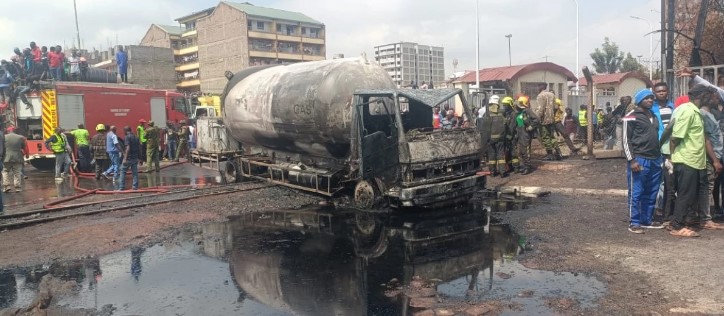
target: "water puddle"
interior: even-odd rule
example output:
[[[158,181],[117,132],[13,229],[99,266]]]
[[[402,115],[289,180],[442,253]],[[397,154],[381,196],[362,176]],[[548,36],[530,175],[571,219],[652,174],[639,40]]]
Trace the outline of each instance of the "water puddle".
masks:
[[[528,269],[515,261],[515,257],[528,247],[526,240],[503,225],[491,224],[488,213],[475,207],[419,213],[390,215],[319,209],[255,212],[232,218],[227,222],[200,226],[197,231],[178,242],[169,242],[146,248],[135,248],[96,258],[58,262],[42,266],[0,270],[0,307],[25,307],[46,287],[52,288],[54,308],[69,310],[112,310],[114,314],[163,315],[407,315],[433,308],[442,308],[459,313],[471,308],[496,308],[503,314],[557,314],[551,300],[566,299],[585,308],[593,307],[606,290],[605,286],[594,278],[570,273],[557,273]]]

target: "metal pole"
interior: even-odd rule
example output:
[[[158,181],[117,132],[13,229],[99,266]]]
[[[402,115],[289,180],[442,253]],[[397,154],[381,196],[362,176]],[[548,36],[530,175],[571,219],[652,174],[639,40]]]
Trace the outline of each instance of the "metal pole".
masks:
[[[577,0],[574,0],[574,1],[576,5],[576,89],[576,95],[579,95],[579,80],[580,76],[579,55],[579,4]]]
[[[512,34],[509,34],[504,36],[508,39],[509,53],[509,66],[512,66],[512,61],[511,46],[511,42]]]
[[[73,0],[74,9],[75,17],[75,21],[77,34],[78,46],[78,50],[82,49],[81,48],[81,40],[79,31],[78,16],[77,11],[76,0]]]
[[[476,0],[476,88],[479,92],[480,88],[480,75],[479,54],[480,42],[479,37],[480,39],[479,28],[479,0]]]
[[[630,16],[631,18],[639,20],[646,22],[649,26],[650,31],[648,35],[649,35],[650,41],[649,62],[649,79],[653,81],[653,27],[649,20],[636,16]]]

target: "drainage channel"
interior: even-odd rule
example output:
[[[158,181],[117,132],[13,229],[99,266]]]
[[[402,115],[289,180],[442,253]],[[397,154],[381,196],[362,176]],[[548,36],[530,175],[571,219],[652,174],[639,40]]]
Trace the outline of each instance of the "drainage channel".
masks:
[[[430,310],[472,314],[493,311],[499,314],[557,314],[555,306],[560,300],[572,302],[583,309],[594,308],[597,301],[606,291],[605,285],[591,277],[569,273],[558,273],[528,269],[515,260],[529,246],[524,236],[519,236],[507,226],[490,222],[488,213],[482,208],[472,207],[430,211],[424,213],[370,214],[352,210],[333,210],[321,208],[302,210],[257,211],[230,218],[228,222],[201,225],[173,240],[145,248],[134,248],[103,256],[66,261],[54,261],[44,265],[0,269],[0,308],[26,308],[39,296],[46,295],[52,303],[47,311],[62,314],[122,314],[154,315],[167,314],[190,315],[411,315]]]

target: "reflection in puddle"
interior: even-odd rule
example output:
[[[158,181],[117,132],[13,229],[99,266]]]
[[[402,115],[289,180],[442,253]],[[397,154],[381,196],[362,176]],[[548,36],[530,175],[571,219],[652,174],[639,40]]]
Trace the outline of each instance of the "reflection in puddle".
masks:
[[[603,283],[589,277],[527,269],[513,260],[526,246],[526,240],[512,233],[507,226],[489,225],[488,214],[479,209],[460,209],[411,214],[382,215],[340,210],[316,210],[255,212],[232,218],[229,222],[206,225],[187,242],[132,249],[93,259],[56,263],[49,266],[0,271],[0,307],[24,307],[34,298],[42,275],[48,273],[60,279],[74,281],[73,289],[61,297],[56,297],[53,303],[73,309],[99,309],[111,304],[119,314],[256,315],[406,315],[432,307],[443,307],[458,311],[467,306],[497,301],[515,305],[515,310],[505,309],[502,313],[551,314],[556,312],[545,306],[545,299],[553,297],[571,298],[584,307],[592,307],[605,291]],[[410,294],[410,289],[420,282],[431,283],[426,291]]]

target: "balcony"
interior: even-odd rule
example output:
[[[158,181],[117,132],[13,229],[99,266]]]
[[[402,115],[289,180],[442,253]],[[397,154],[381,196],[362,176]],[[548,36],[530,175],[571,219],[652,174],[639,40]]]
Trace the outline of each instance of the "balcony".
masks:
[[[182,33],[181,37],[183,38],[188,37],[195,36],[197,35],[197,31],[196,29],[192,29],[187,31],[183,33]]]
[[[272,51],[261,51],[251,50],[250,48],[249,55],[250,57],[254,57],[271,58],[275,58],[277,57],[277,53]]]
[[[178,56],[189,55],[187,54],[197,53],[198,51],[198,46],[196,45],[194,46],[188,47],[177,50],[174,50],[174,55]]]
[[[248,31],[248,37],[251,38],[255,38],[268,39],[275,40],[277,37],[277,35],[273,33],[262,32],[256,31]]]
[[[185,80],[181,82],[176,85],[177,88],[187,88],[191,87],[200,86],[200,80],[198,79],[195,79],[191,80]]]
[[[199,69],[199,63],[197,62],[193,62],[195,63],[190,63],[181,65],[176,67],[175,69],[176,71],[181,72]]]

